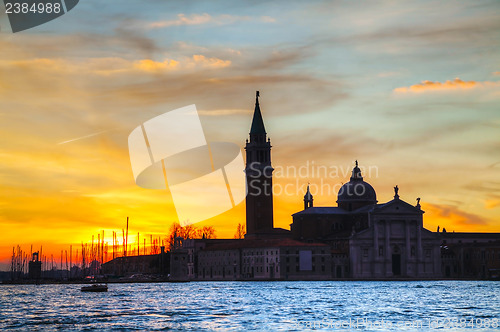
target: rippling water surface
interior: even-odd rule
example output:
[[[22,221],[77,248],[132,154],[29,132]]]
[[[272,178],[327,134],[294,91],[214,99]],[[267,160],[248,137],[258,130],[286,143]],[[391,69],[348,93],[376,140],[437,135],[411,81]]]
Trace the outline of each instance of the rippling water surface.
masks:
[[[132,284],[109,284],[109,293],[82,293],[79,285],[0,285],[0,329],[27,330],[201,330],[311,330],[399,330],[416,331],[429,330],[498,331],[498,320],[500,316],[500,282],[445,281],[405,282],[211,282]]]

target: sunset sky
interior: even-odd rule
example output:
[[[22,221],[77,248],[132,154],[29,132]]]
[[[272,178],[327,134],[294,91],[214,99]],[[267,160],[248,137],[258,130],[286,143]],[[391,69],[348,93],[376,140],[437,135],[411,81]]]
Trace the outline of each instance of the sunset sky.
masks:
[[[261,91],[261,108],[272,147],[272,164],[278,171],[312,165],[336,170],[325,177],[276,173],[275,183],[282,188],[289,183],[294,193],[275,193],[275,227],[290,228],[291,214],[303,209],[302,198],[306,184],[335,188],[347,181],[356,158],[367,171],[364,179],[375,187],[379,203],[392,199],[394,186],[399,185],[401,198],[413,205],[420,196],[424,214],[424,227],[434,231],[438,225],[450,231],[500,232],[500,1],[369,1],[362,4],[355,1],[220,1],[84,0],[68,13],[51,22],[14,35],[6,29],[7,19],[0,6],[0,269],[7,269],[14,244],[29,250],[31,244],[57,256],[61,249],[88,241],[103,229],[110,241],[112,231],[121,231],[129,215],[131,234],[164,235],[177,217],[168,191],[144,189],[134,184],[126,138],[136,126],[165,112],[192,104],[197,106],[208,142],[231,142],[243,147],[250,128],[256,89]],[[214,225],[218,237],[233,237],[237,224],[245,221],[244,202],[226,213],[196,225]],[[313,191],[315,206],[336,206],[336,193]]]

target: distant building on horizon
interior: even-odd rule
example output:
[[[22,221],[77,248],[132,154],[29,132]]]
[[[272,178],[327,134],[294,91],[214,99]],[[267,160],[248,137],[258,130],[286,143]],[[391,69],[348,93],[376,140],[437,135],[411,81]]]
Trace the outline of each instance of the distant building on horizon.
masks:
[[[29,279],[33,280],[37,280],[41,279],[42,271],[41,267],[42,263],[39,259],[39,252],[35,252],[33,253],[32,254],[32,259],[29,261],[28,266],[28,275]]]

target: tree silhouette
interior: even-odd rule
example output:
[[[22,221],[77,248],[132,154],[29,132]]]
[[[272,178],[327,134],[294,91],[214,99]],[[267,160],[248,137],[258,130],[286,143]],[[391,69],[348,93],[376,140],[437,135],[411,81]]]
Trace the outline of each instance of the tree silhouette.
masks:
[[[245,225],[240,223],[237,226],[235,235],[234,236],[235,239],[243,239],[246,232]]]
[[[173,248],[175,239],[177,237],[181,237],[184,239],[199,239],[203,238],[208,239],[216,239],[216,229],[212,226],[203,226],[202,229],[190,224],[183,226],[177,222],[174,222],[171,226],[167,237],[170,250]]]

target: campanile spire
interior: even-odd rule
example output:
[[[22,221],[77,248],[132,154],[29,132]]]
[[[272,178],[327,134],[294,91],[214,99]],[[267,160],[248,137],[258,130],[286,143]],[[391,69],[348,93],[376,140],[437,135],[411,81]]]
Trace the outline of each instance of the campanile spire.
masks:
[[[251,127],[250,132],[250,141],[254,140],[262,140],[263,138],[264,142],[266,137],[266,132],[260,107],[259,100],[260,95],[259,91],[256,91],[256,99],[254,113]]]
[[[255,107],[250,132],[250,139],[246,144],[245,148],[246,152],[246,166],[245,170],[247,183],[246,212],[247,226],[247,233],[248,237],[256,237],[258,233],[264,233],[273,228],[273,205],[272,182],[272,175],[273,169],[271,165],[271,145],[270,140],[266,140],[267,137],[259,102],[260,93],[257,90]]]

